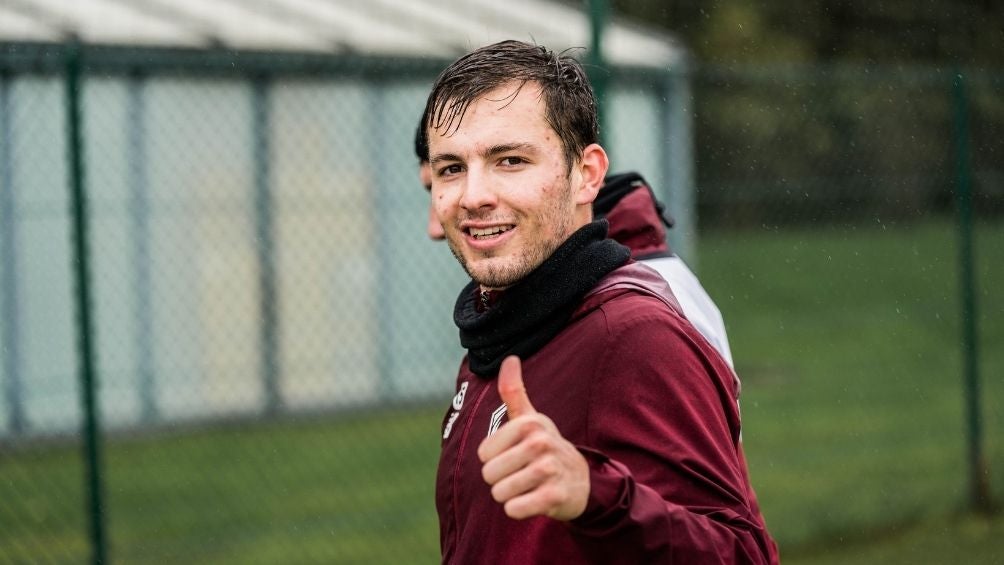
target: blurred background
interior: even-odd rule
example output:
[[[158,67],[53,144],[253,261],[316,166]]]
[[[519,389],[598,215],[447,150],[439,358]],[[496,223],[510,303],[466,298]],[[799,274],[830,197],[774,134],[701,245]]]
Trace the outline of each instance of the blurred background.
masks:
[[[376,0],[0,0],[0,563],[436,563],[439,556],[433,485],[441,425],[462,353],[450,315],[465,276],[446,248],[425,238],[427,195],[418,182],[412,139],[431,82],[451,60],[477,46],[512,37],[576,52],[593,74],[612,171],[641,171],[677,220],[669,242],[690,263],[723,312],[743,389],[744,445],[761,506],[787,563],[1004,563],[1004,336],[1004,128],[1004,6],[987,0],[907,2],[624,0],[606,2]]]

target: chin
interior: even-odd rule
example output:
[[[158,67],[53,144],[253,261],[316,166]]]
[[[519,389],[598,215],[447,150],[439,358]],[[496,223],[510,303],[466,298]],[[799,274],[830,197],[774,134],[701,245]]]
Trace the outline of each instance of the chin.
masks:
[[[467,272],[475,282],[486,288],[501,289],[511,286],[525,277],[533,269],[527,269],[524,264],[513,258],[502,261],[496,260],[483,260],[477,264],[472,264]]]

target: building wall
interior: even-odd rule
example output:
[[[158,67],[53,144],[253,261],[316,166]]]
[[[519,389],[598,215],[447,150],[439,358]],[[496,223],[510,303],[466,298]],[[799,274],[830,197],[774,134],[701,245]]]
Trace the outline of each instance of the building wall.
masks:
[[[444,244],[429,241],[425,235],[427,197],[417,181],[412,139],[432,75],[367,78],[276,78],[268,80],[179,74],[125,75],[86,75],[83,90],[85,179],[90,209],[90,248],[100,401],[104,425],[116,429],[176,422],[373,406],[388,402],[449,398],[461,352],[452,318],[453,300],[466,278]],[[1,78],[7,116],[1,142],[8,156],[0,190],[13,221],[0,232],[0,281],[5,332],[0,333],[0,436],[48,434],[74,431],[80,421],[74,293],[72,285],[64,83],[57,75],[12,74]],[[658,83],[624,83],[611,89],[607,142],[614,171],[639,170],[666,195],[664,96]]]

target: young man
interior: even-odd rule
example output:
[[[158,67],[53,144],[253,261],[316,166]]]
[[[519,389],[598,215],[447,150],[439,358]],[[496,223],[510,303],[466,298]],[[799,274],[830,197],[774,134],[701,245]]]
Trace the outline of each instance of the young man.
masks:
[[[736,383],[728,366],[685,318],[664,281],[654,271],[630,261],[629,250],[606,237],[606,221],[592,221],[592,208],[609,163],[597,140],[595,99],[579,63],[538,46],[508,41],[476,50],[453,63],[437,79],[424,112],[432,178],[431,197],[437,219],[455,256],[473,280],[458,297],[454,315],[467,355],[460,366],[456,395],[444,419],[436,495],[444,563],[771,563],[778,559],[756,504],[740,449]]]
[[[607,219],[609,226],[608,237],[628,247],[632,258],[653,268],[669,285],[685,316],[734,369],[734,364],[721,312],[685,262],[671,250],[666,242],[665,227],[672,227],[672,221],[643,177],[634,172],[607,176],[593,205],[594,217]],[[414,140],[414,150],[419,162],[419,181],[431,195],[431,170],[423,127],[419,123]],[[434,241],[445,240],[445,234],[430,200],[427,234]]]

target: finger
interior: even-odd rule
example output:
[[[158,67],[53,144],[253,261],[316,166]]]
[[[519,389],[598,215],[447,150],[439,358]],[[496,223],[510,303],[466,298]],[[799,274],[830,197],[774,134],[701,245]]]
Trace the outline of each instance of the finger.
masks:
[[[545,510],[546,504],[541,503],[541,496],[539,492],[535,491],[530,492],[510,499],[502,504],[502,508],[505,512],[506,516],[515,520],[523,520],[537,516],[546,516],[547,512]]]
[[[492,452],[499,447],[489,444],[484,446],[484,454],[490,456],[483,460],[482,477],[489,485],[493,485],[522,469],[537,459],[552,450],[551,439],[539,423],[531,421],[523,421],[500,431],[500,433],[513,431],[517,435],[511,440],[503,440],[513,442],[497,452]],[[479,457],[482,450],[479,445]],[[521,430],[515,430],[518,426]]]
[[[507,413],[510,421],[522,415],[537,413],[527,396],[522,377],[521,363],[518,356],[509,356],[504,359],[500,368],[497,387],[501,398],[507,406]]]
[[[523,439],[538,430],[548,430],[548,423],[542,415],[532,418],[526,418],[517,422],[508,422],[500,427],[497,432],[482,440],[477,452],[482,463],[486,463],[521,443]]]
[[[500,503],[504,503],[513,498],[528,493],[541,486],[558,473],[557,467],[558,463],[551,457],[544,457],[503,477],[494,484],[490,482],[492,498]]]
[[[557,495],[552,485],[539,485],[535,488],[522,494],[509,499],[502,504],[507,517],[520,520],[536,516],[551,516],[557,506]]]
[[[590,488],[587,465],[583,459],[583,470],[579,473],[572,469],[562,469],[560,463],[555,466],[543,461],[527,467],[511,478],[521,481],[512,485],[512,491],[496,493],[494,488],[502,486],[501,482],[492,489],[493,498],[503,504],[505,513],[510,517],[516,519],[524,519],[532,516],[543,515],[563,521],[571,520],[580,516],[586,509]],[[512,493],[522,489],[522,493]]]

